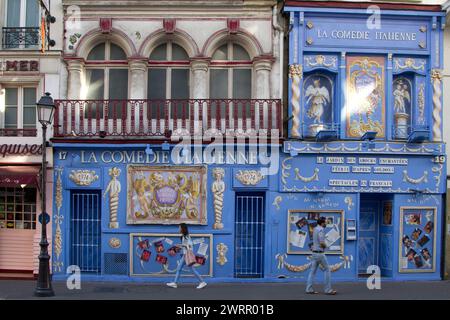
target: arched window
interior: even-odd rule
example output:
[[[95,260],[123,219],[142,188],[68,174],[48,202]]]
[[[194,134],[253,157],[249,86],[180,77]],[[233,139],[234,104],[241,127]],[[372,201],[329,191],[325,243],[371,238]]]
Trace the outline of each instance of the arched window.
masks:
[[[151,53],[149,58],[148,85],[147,95],[148,99],[156,100],[161,99],[189,99],[190,91],[190,80],[189,57],[184,49],[171,41],[169,41],[156,47]]]
[[[210,71],[210,98],[215,99],[250,99],[252,95],[252,63],[249,53],[241,46],[232,42],[228,42],[217,49],[212,56]]]
[[[128,96],[128,66],[127,57],[123,49],[119,46],[109,41],[106,41],[95,46],[89,53],[86,60],[86,98],[96,100],[126,100]],[[125,107],[121,106],[124,103],[118,102],[111,102],[109,106],[109,110],[108,114],[110,118],[115,117],[120,118]]]

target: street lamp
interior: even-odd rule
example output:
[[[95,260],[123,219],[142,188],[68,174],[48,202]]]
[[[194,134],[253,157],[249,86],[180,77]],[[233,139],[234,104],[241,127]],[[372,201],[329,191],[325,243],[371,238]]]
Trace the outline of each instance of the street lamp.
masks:
[[[51,284],[50,271],[50,265],[49,263],[50,257],[48,253],[47,228],[47,219],[48,215],[46,211],[46,134],[47,126],[51,124],[55,107],[54,101],[48,92],[36,103],[37,107],[38,119],[42,126],[42,134],[43,138],[42,151],[43,155],[42,159],[41,186],[41,222],[42,226],[41,231],[39,262],[39,271],[37,285],[35,292],[35,296],[44,297],[54,296],[54,292]]]

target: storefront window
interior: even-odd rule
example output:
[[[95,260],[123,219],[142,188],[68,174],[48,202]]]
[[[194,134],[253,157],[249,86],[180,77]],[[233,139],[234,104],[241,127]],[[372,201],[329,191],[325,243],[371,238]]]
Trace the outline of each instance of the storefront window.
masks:
[[[37,193],[35,188],[10,188],[0,187],[0,228],[13,229],[36,229],[36,195]]]

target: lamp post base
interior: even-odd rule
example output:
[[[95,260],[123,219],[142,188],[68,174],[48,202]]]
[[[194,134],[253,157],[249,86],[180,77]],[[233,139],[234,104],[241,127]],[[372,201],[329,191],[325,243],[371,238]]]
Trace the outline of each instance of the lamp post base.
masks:
[[[50,286],[50,288],[36,288],[34,294],[37,297],[50,297],[55,295],[53,290]]]

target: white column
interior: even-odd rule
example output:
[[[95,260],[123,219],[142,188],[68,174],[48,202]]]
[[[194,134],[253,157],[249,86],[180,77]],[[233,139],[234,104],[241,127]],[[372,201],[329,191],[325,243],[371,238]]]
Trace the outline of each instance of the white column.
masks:
[[[272,66],[272,60],[268,58],[260,58],[256,57],[253,63],[254,72],[255,76],[254,83],[254,90],[253,99],[270,99],[270,77]],[[276,110],[274,105],[265,103],[259,103],[255,105],[256,129],[261,129],[259,125],[260,120],[260,113],[263,112],[263,124],[266,129],[268,127],[269,113],[270,111],[272,115],[272,122],[275,118],[275,114],[274,111]],[[279,123],[279,119],[276,119],[277,123]],[[272,123],[272,127],[276,124]]]
[[[197,59],[191,61],[191,68],[193,77],[192,86],[192,99],[207,99],[208,97],[207,91],[208,85],[208,76],[209,60],[205,59]],[[203,126],[206,126],[207,112],[206,103],[203,103],[201,107],[196,101],[194,104],[194,120],[196,121],[194,125],[194,133],[201,133]],[[199,121],[199,107],[202,111],[202,115],[203,123]]]
[[[84,69],[84,61],[80,59],[67,60],[68,80],[68,94],[67,98],[70,100],[78,100],[86,97],[81,96],[83,81],[82,77]],[[68,124],[68,132],[73,131],[77,132],[80,124],[80,112],[78,104],[74,110],[75,123],[75,127],[72,127],[71,120],[72,105],[68,104],[65,107],[69,109],[69,113],[64,113],[68,118],[66,119]],[[59,120],[61,125],[63,122],[63,112],[59,112]]]
[[[254,84],[255,82],[254,99],[270,99],[270,74],[272,67],[272,60],[267,58],[260,58],[254,60],[253,65],[255,72],[255,79]]]
[[[84,61],[80,59],[75,59],[66,61],[67,65],[68,75],[68,93],[67,95],[68,99],[78,99],[82,98],[81,96],[82,82],[82,75],[84,67]]]
[[[191,60],[191,68],[193,75],[193,80],[192,85],[193,83],[192,98],[195,99],[206,99],[207,97],[208,79],[207,74],[209,65],[209,61],[205,59],[200,59],[196,60]]]
[[[146,74],[148,67],[147,60],[139,59],[129,61],[130,78],[130,82],[129,99],[146,99],[146,85],[147,83]],[[145,104],[141,103],[134,103],[134,119],[135,117],[134,126],[134,130],[139,131],[139,123],[140,109],[142,109],[143,115],[143,126],[142,130],[147,130],[150,125],[147,120],[148,118],[146,114],[147,108]],[[131,113],[132,107],[130,103],[127,108],[128,112],[127,122],[127,128],[131,129]]]
[[[146,87],[147,82],[145,78],[147,69],[147,60],[129,60],[130,80],[130,88],[129,99],[145,99]]]

